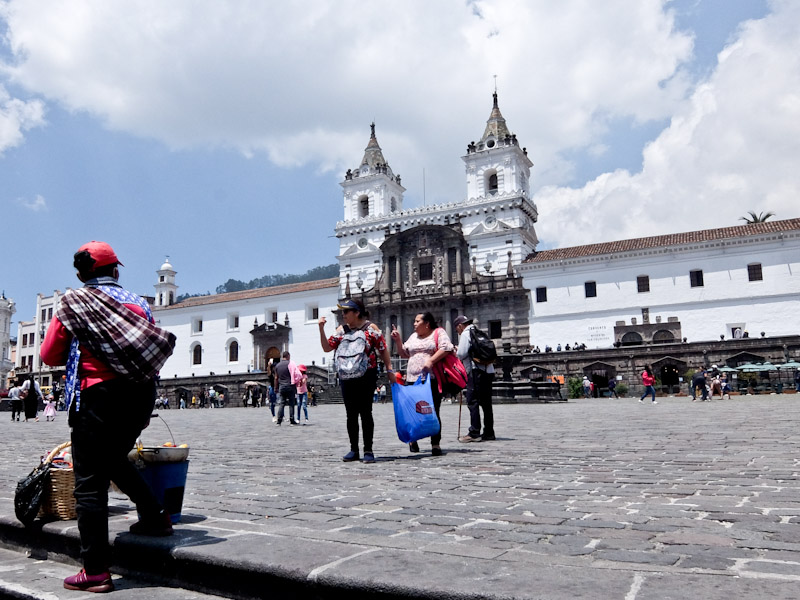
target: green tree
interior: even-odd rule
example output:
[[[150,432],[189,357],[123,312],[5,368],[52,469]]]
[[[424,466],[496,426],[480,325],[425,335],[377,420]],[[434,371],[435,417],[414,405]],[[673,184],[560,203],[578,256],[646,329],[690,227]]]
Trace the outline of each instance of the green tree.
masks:
[[[754,211],[749,211],[748,216],[744,216],[739,219],[744,221],[748,224],[762,223],[765,222],[775,215],[773,212],[762,212],[757,215]]]

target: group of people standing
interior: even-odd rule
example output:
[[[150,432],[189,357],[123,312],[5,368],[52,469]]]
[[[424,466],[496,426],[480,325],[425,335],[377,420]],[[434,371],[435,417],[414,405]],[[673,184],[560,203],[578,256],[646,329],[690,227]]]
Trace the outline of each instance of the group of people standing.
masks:
[[[285,406],[289,406],[289,418],[290,426],[301,424],[301,415],[305,417],[303,424],[308,424],[309,420],[308,413],[308,388],[307,367],[302,364],[298,365],[293,362],[289,351],[284,351],[281,356],[281,360],[276,364],[270,364],[268,368],[269,375],[272,381],[268,393],[273,421],[279,427],[285,419]],[[278,406],[276,414],[273,395],[277,395]]]
[[[42,390],[32,375],[31,377],[19,380],[16,385],[9,389],[8,394],[11,410],[11,418],[12,422],[19,422],[21,415],[26,423],[28,420],[39,421],[38,414],[39,406],[43,399]],[[46,416],[48,421],[55,416],[55,401],[52,406],[46,406]]]
[[[401,357],[408,359],[406,376],[402,380],[392,368],[388,345],[382,331],[371,321],[362,301],[350,299],[338,304],[343,323],[330,337],[324,332],[327,320],[323,315],[318,322],[322,349],[326,352],[337,351],[335,362],[345,405],[350,451],[341,458],[346,462],[362,460],[366,463],[376,462],[373,447],[374,423],[372,415],[373,396],[377,386],[378,360],[382,362],[390,382],[412,385],[421,377],[429,377],[434,408],[439,424],[439,431],[430,437],[432,456],[441,456],[441,420],[440,409],[443,396],[443,382],[436,380],[433,367],[449,353],[456,353],[469,373],[466,394],[470,413],[470,428],[468,434],[458,439],[462,442],[472,442],[495,439],[493,416],[491,401],[491,386],[494,375],[493,365],[479,366],[470,359],[470,336],[464,333],[473,322],[465,316],[455,318],[454,325],[461,338],[457,350],[444,329],[438,326],[434,316],[429,311],[417,314],[414,321],[414,331],[404,343],[396,326],[392,326],[391,336]],[[411,442],[408,451],[415,453],[420,451],[419,443]],[[359,435],[361,428],[363,435],[363,459],[360,452]],[[481,434],[481,409],[484,417],[484,428]]]

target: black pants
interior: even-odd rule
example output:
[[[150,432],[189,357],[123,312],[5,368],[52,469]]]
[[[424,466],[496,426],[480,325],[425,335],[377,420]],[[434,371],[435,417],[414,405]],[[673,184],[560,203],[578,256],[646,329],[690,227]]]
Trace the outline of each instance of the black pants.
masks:
[[[278,410],[277,419],[278,424],[282,423],[284,416],[285,405],[289,404],[289,418],[291,423],[297,423],[294,419],[294,410],[296,402],[296,386],[292,385],[286,385],[280,387],[279,391],[280,399]]]
[[[346,410],[347,428],[351,451],[359,453],[359,417],[363,428],[363,448],[365,453],[372,452],[372,447],[374,431],[374,423],[372,414],[373,396],[377,379],[377,370],[369,369],[362,377],[346,380],[339,380]]]
[[[470,412],[470,421],[469,434],[472,438],[481,436],[481,420],[480,411],[482,408],[484,417],[483,426],[483,434],[487,436],[495,436],[492,401],[492,383],[495,375],[479,369],[473,368],[469,376],[466,391],[467,404]]]
[[[18,399],[10,401],[11,409],[11,420],[14,421],[19,419],[20,414],[22,414],[23,408],[23,401]]]
[[[440,410],[443,397],[443,392],[439,392],[437,379],[430,374],[430,382],[435,413],[439,422],[439,430],[436,434],[431,436],[431,443],[432,447],[436,447],[440,445],[441,439],[441,421]]]
[[[155,400],[155,386],[153,382],[133,383],[123,379],[117,379],[93,385],[81,392],[80,410],[76,412],[74,401],[70,408],[69,423],[72,428],[71,435],[78,522],[81,544],[81,557],[87,573],[96,574],[106,571],[110,565],[108,541],[108,489],[111,480],[135,503],[142,518],[154,518],[162,508],[127,456],[152,413]]]

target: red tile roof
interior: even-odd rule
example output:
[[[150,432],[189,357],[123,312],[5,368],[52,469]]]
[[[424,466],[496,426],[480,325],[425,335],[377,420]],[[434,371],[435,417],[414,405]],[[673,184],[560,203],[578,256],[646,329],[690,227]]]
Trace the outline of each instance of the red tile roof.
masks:
[[[525,259],[523,263],[535,263],[570,259],[598,255],[619,253],[663,247],[669,247],[727,239],[778,233],[790,231],[800,231],[800,218],[791,219],[713,229],[624,240],[579,246],[546,250],[532,253]]]
[[[162,307],[152,307],[157,310],[164,310],[198,306],[210,304],[250,299],[329,288],[337,288],[339,284],[339,277],[327,279],[255,289],[204,296],[191,297],[173,305]]]

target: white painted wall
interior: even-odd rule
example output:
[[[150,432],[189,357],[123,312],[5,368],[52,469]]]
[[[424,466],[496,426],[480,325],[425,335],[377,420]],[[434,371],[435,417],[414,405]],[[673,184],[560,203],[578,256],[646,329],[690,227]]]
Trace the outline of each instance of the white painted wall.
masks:
[[[613,329],[617,320],[630,324],[632,316],[642,323],[642,308],[649,308],[651,324],[660,316],[665,323],[668,317],[679,317],[683,334],[689,341],[718,340],[720,335],[730,336],[732,325],[740,325],[754,337],[763,331],[768,335],[800,333],[800,247],[796,241],[780,241],[682,251],[676,251],[629,258],[587,257],[587,261],[566,265],[550,263],[539,265],[524,264],[519,267],[526,287],[531,290],[531,343],[543,349],[545,345],[584,343],[591,348],[609,347],[613,342]],[[762,263],[763,281],[748,281],[747,266],[752,263]],[[698,269],[703,271],[704,286],[691,288],[689,272]],[[641,275],[650,275],[650,292],[638,293],[636,278]],[[596,281],[597,297],[585,298],[585,281]],[[536,303],[536,289],[540,286],[547,286],[547,302]]]
[[[310,319],[312,307],[318,307],[320,316],[329,317],[328,333],[333,334],[335,318],[331,311],[336,307],[338,296],[338,287],[244,300],[214,303],[191,307],[155,308],[153,312],[158,324],[175,334],[177,338],[175,351],[161,370],[162,379],[210,374],[245,373],[252,368],[254,356],[253,338],[250,333],[257,318],[259,325],[271,318],[271,311],[277,310],[279,323],[284,324],[284,318],[288,314],[291,331],[288,349],[295,361],[299,363],[323,365],[332,358],[323,352],[320,345],[317,319]],[[232,363],[228,361],[228,346],[233,339],[239,343],[239,361]],[[197,344],[201,344],[203,349],[202,364],[192,365],[192,349]],[[239,313],[239,329],[229,328],[229,316]],[[192,323],[199,318],[203,319],[203,332],[197,333],[192,332]]]

